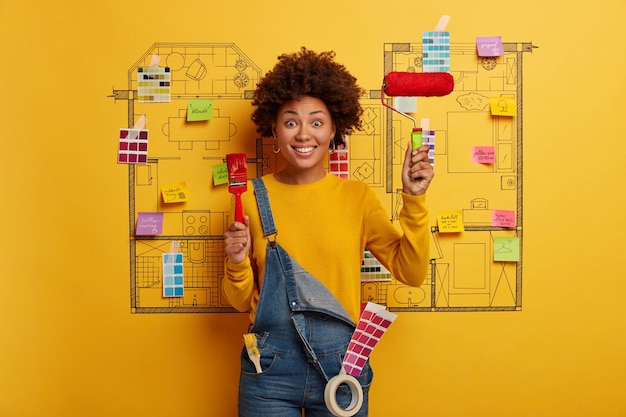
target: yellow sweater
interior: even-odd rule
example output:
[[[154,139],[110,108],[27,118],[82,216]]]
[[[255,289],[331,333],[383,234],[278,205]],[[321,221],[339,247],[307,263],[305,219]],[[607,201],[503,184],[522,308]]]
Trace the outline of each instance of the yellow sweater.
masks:
[[[267,190],[277,232],[276,240],[301,266],[325,285],[357,323],[359,318],[361,300],[360,269],[365,246],[388,269],[396,280],[411,286],[419,286],[424,280],[428,266],[429,247],[428,214],[425,205],[425,196],[414,196],[403,194],[403,205],[399,219],[404,235],[392,224],[380,201],[367,184],[356,181],[345,180],[329,174],[317,182],[303,185],[290,185],[278,183],[271,174],[263,177]],[[259,291],[264,271],[267,240],[264,236],[252,185],[248,183],[248,191],[242,195],[243,213],[249,216],[252,241],[252,248],[247,259],[239,264],[233,264],[227,257],[225,265],[224,293],[231,304],[239,311],[251,311],[250,318],[253,323],[258,300]],[[259,283],[254,279],[258,272]]]

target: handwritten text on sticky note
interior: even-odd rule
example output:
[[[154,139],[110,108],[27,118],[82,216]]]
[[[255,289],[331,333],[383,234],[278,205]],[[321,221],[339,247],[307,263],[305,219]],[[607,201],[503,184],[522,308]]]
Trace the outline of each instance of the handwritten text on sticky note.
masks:
[[[502,56],[504,53],[503,49],[502,40],[500,36],[492,36],[490,37],[477,37],[476,42],[478,55],[482,57],[491,57]]]
[[[213,181],[215,186],[224,184],[228,183],[228,172],[227,163],[215,165],[212,167],[213,177]]]
[[[474,163],[483,164],[491,164],[495,163],[495,150],[493,146],[477,146],[472,148],[472,159]]]
[[[185,182],[179,182],[181,183],[170,184],[162,187],[162,197],[164,203],[174,203],[187,201],[188,197],[188,190]]]
[[[136,224],[136,228],[135,233],[138,236],[142,236],[159,235],[162,233],[163,219],[163,212],[139,212]]]
[[[514,228],[516,225],[515,211],[511,210],[492,210],[492,226],[499,227]]]
[[[187,117],[187,121],[203,121],[212,119],[213,115],[213,100],[209,99],[200,99],[196,100],[189,100],[188,103]]]
[[[464,232],[464,226],[462,216],[462,212],[459,210],[450,211],[440,212],[437,215],[437,220],[438,228],[439,232],[444,233]]]

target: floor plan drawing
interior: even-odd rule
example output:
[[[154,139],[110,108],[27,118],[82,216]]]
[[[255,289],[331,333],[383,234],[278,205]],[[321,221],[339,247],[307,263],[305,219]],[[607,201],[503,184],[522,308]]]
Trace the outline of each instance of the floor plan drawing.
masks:
[[[224,229],[230,222],[231,199],[227,185],[214,183],[214,168],[225,162],[225,154],[244,151],[248,159],[248,177],[259,176],[276,170],[277,162],[268,139],[259,138],[250,120],[252,92],[263,73],[251,57],[233,43],[154,43],[128,70],[128,85],[122,89],[113,89],[112,99],[127,104],[129,130],[144,114],[149,135],[148,157],[145,163],[119,164],[128,169],[130,278],[130,304],[132,313],[210,313],[233,312],[221,291],[224,256],[222,238]],[[364,255],[362,301],[383,304],[391,310],[413,312],[466,311],[516,311],[522,308],[523,171],[522,158],[523,131],[522,80],[522,57],[535,47],[529,43],[504,43],[504,56],[483,58],[477,56],[475,44],[450,44],[450,71],[454,78],[454,91],[446,97],[419,97],[415,119],[428,119],[430,127],[435,133],[435,180],[429,189],[428,204],[431,215],[430,275],[421,288],[403,286],[371,264],[371,256]],[[414,122],[382,105],[381,85],[363,86],[369,93],[363,99],[363,130],[351,133],[347,139],[346,165],[348,178],[368,183],[389,210],[390,220],[396,224],[401,204],[400,166]],[[422,72],[422,43],[385,43],[382,59],[385,73],[391,71]],[[168,253],[174,242],[182,256],[184,271],[184,295],[177,297],[163,297],[163,254]],[[138,99],[141,68],[157,66],[167,73],[167,95],[157,103]],[[160,234],[139,237],[135,232],[138,213],[162,213],[162,230]],[[436,222],[437,212],[457,209],[462,215],[465,230],[460,233],[441,233]],[[519,239],[520,255],[518,261],[495,261],[496,243],[502,237]],[[516,117],[493,116],[490,112],[490,103],[496,96],[515,99]],[[195,100],[211,100],[211,119],[189,122],[189,104]],[[186,185],[188,195],[183,202],[164,202],[162,188],[179,182]],[[514,210],[515,228],[506,228],[492,225],[492,210]],[[484,164],[472,162],[472,149],[478,146],[494,147],[496,163]],[[393,105],[393,99],[386,98],[388,105]]]
[[[478,57],[475,44],[452,44],[450,48],[450,71],[454,78],[454,92],[444,97],[418,98],[418,109],[415,118],[428,118],[430,127],[435,130],[435,166],[436,178],[428,193],[428,205],[432,217],[438,212],[452,209],[461,210],[464,226],[463,233],[440,233],[436,224],[432,228],[430,281],[416,289],[393,283],[379,287],[369,282],[362,295],[383,302],[393,311],[520,311],[522,304],[523,172],[523,133],[522,72],[523,54],[531,52],[534,47],[531,43],[503,43],[504,55],[499,57]],[[408,140],[413,121],[386,109],[385,140],[386,166],[400,166],[401,151]],[[415,72],[422,69],[421,43],[385,44],[384,53],[385,74],[391,71]],[[515,262],[494,261],[494,240],[503,235],[519,239],[519,260]],[[495,97],[514,97],[517,107],[516,117],[493,116],[490,111],[490,101]],[[396,212],[399,173],[387,168],[385,184],[391,212]],[[514,210],[516,220],[514,228],[503,228],[492,224],[493,209]],[[472,149],[478,146],[492,146],[497,156],[494,164],[479,164],[472,161]]]

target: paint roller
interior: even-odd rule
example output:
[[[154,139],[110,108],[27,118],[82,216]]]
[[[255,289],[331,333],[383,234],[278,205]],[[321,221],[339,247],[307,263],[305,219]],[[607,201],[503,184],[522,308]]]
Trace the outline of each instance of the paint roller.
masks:
[[[422,97],[440,97],[450,94],[454,88],[454,80],[451,74],[447,72],[397,72],[393,71],[385,75],[381,92],[381,101],[384,106],[412,120],[414,125],[411,137],[413,150],[421,146],[422,129],[417,128],[417,122],[413,117],[390,106],[385,101],[385,93],[389,96]]]
[[[447,72],[390,72],[384,77],[383,86],[383,92],[389,96],[400,96],[423,97],[444,96],[449,94],[453,91],[454,85],[454,81],[452,75]]]

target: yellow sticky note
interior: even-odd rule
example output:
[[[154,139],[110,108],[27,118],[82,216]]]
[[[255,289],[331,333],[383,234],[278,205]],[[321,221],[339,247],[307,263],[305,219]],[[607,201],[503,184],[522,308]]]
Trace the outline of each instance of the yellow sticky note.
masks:
[[[516,102],[514,97],[510,96],[499,96],[497,97],[490,97],[490,109],[492,115],[505,116],[516,116]]]
[[[213,100],[209,99],[199,99],[195,100],[189,100],[188,103],[187,117],[187,121],[203,121],[212,119],[213,113]]]
[[[188,190],[185,182],[181,182],[172,184],[161,187],[162,196],[164,203],[174,203],[187,201],[188,197]]]
[[[215,186],[224,184],[228,183],[228,172],[227,163],[215,165],[212,167],[213,175],[213,181]]]
[[[440,233],[445,233],[464,232],[464,225],[462,217],[462,212],[459,210],[454,210],[452,211],[439,212],[437,215],[437,219],[438,229]]]

